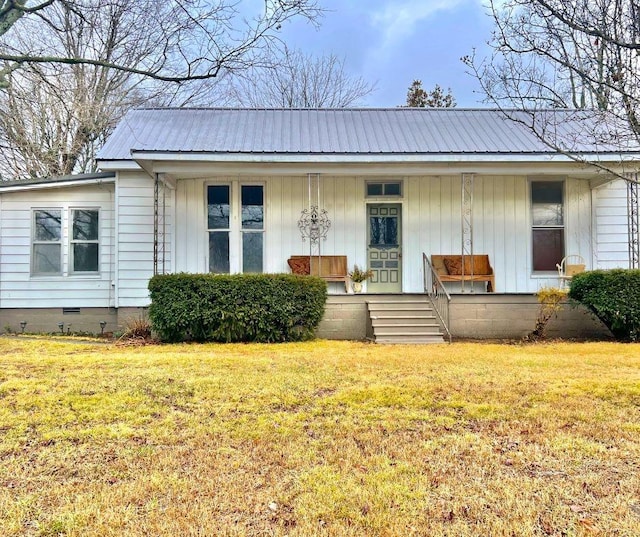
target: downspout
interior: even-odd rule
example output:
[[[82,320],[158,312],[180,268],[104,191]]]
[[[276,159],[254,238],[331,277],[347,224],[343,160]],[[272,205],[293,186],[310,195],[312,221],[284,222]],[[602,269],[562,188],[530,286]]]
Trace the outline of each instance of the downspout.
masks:
[[[120,172],[116,172],[116,176],[114,192],[114,221],[113,230],[114,240],[113,244],[114,248],[113,271],[114,277],[111,283],[114,293],[114,308],[119,309],[119,246],[120,248],[119,239],[119,211],[120,203],[119,205],[120,198],[119,194]]]
[[[111,308],[116,306],[115,286],[115,257],[117,249],[116,238],[116,229],[115,216],[116,212],[115,191],[116,186],[114,184],[114,190],[109,189],[110,200],[113,208],[113,220],[111,228],[111,249],[109,255],[109,294],[108,307]]]

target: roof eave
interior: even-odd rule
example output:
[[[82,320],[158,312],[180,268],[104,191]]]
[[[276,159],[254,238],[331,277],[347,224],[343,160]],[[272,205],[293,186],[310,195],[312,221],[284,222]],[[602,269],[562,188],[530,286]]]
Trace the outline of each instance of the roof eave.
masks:
[[[94,176],[88,177],[81,176],[62,180],[58,180],[54,179],[37,181],[12,182],[9,184],[4,184],[0,183],[0,193],[20,191],[49,189],[58,188],[67,188],[81,186],[92,185],[111,184],[115,183],[115,174],[109,173],[101,173]]]
[[[226,163],[348,163],[410,163],[481,162],[497,163],[536,162],[561,162],[592,161],[616,163],[640,160],[640,153],[609,153],[601,152],[575,154],[575,159],[564,154],[535,152],[525,153],[327,153],[230,153],[132,150],[132,160],[106,161],[100,163],[101,169],[140,169],[139,162],[144,161],[169,161]]]

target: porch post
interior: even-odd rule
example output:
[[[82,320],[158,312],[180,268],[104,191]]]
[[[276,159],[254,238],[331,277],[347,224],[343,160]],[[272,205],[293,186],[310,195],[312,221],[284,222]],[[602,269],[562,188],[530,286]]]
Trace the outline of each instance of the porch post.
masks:
[[[465,272],[465,256],[470,256],[470,275],[474,276],[473,247],[473,191],[475,174],[471,173],[465,174],[461,174],[461,189],[462,193],[461,208],[461,248],[462,270],[463,278],[461,282],[461,291],[465,293],[465,282],[464,278]],[[471,281],[471,292],[473,292],[473,281]]]
[[[635,173],[627,179],[628,234],[629,268],[636,269],[640,267],[640,249],[639,230],[640,232],[639,217],[640,210],[639,195],[638,174]]]
[[[153,241],[153,275],[166,273],[165,258],[166,222],[165,216],[166,212],[166,188],[165,181],[160,179],[160,174],[155,173],[154,178],[154,218]],[[159,191],[162,187],[162,192]]]

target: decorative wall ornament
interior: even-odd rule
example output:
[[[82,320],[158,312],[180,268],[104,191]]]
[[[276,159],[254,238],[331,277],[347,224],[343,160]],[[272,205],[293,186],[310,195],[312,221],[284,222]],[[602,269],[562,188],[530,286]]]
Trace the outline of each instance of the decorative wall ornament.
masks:
[[[309,208],[302,211],[300,219],[298,221],[298,227],[301,233],[303,242],[309,240],[310,244],[314,246],[318,244],[320,240],[326,240],[328,231],[331,226],[327,211],[314,205]]]

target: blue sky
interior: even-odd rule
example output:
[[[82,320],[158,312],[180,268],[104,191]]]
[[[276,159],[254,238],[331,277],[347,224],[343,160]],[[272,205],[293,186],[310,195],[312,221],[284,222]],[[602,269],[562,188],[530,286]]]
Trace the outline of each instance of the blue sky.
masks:
[[[487,53],[486,42],[490,36],[492,24],[480,0],[318,0],[327,11],[318,30],[306,22],[298,21],[284,25],[281,35],[289,47],[313,54],[332,53],[345,58],[346,69],[349,73],[377,83],[377,90],[362,104],[366,106],[392,107],[404,104],[408,87],[414,79],[422,79],[424,89],[431,89],[436,83],[446,89],[450,87],[460,107],[480,107],[482,98],[476,81],[466,73],[460,58],[475,51],[481,56]]]

